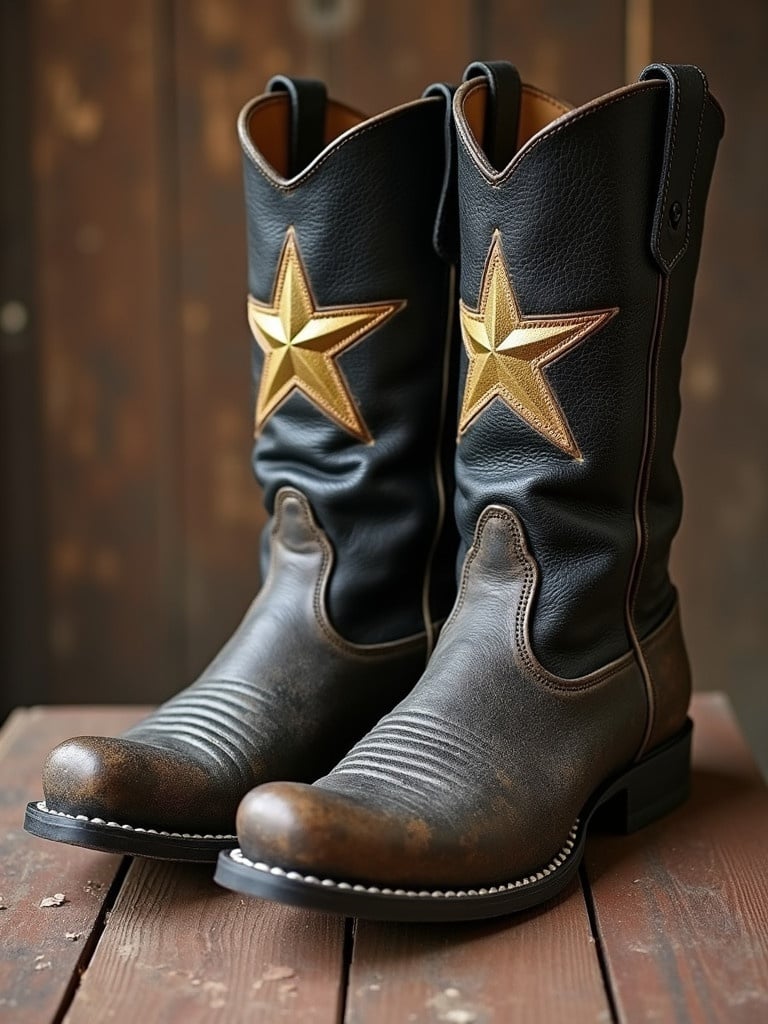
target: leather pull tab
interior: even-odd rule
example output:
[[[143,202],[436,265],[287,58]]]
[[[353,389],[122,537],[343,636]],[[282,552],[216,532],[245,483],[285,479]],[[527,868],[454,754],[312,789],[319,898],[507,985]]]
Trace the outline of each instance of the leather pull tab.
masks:
[[[266,88],[267,92],[287,92],[290,100],[290,125],[291,134],[289,150],[289,166],[287,176],[291,177],[301,172],[322,149],[325,142],[325,121],[327,93],[324,83],[313,79],[295,78],[277,74],[268,81]]]
[[[452,105],[455,87],[444,83],[435,83],[427,88],[422,95],[426,98],[435,96],[444,102],[444,140],[445,146],[443,179],[433,235],[433,244],[436,252],[449,263],[458,263],[459,251],[459,231],[456,144]]]
[[[521,94],[521,82],[519,74],[515,66],[505,61],[476,61],[467,66],[463,76],[463,81],[484,76],[488,82],[488,99],[485,115],[483,148],[490,163],[497,170],[501,170],[509,164],[517,149]]]
[[[706,77],[698,67],[691,65],[674,65],[658,63],[649,65],[641,74],[640,80],[663,79],[668,83],[668,109],[661,179],[656,204],[652,231],[651,250],[661,270],[666,274],[670,273],[685,253],[689,242],[692,215],[692,198],[704,112],[709,93]]]

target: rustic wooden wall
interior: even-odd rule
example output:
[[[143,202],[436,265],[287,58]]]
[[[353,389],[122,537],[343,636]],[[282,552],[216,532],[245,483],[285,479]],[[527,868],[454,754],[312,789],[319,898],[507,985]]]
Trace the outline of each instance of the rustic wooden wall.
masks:
[[[191,678],[225,638],[257,586],[256,546],[263,513],[249,467],[252,398],[243,303],[245,275],[239,156],[233,125],[239,106],[278,70],[324,76],[337,96],[372,111],[414,96],[431,80],[456,78],[471,56],[511,57],[528,79],[576,103],[619,85],[653,58],[701,61],[728,114],[728,129],[715,179],[684,383],[685,408],[678,454],[687,494],[686,517],[674,557],[697,684],[730,690],[754,738],[768,735],[768,716],[762,696],[768,603],[767,340],[760,302],[768,245],[768,204],[765,200],[768,10],[763,0],[740,0],[738,15],[716,0],[544,0],[536,5],[515,0],[385,0],[137,0],[121,5],[103,0],[0,0],[2,232],[0,294],[0,540],[2,559],[2,698],[6,705],[36,701],[158,700]]]

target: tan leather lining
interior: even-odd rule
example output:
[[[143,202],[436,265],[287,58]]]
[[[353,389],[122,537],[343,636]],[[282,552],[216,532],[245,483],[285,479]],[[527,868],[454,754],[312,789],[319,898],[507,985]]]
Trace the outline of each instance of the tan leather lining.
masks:
[[[559,117],[570,111],[571,107],[531,86],[523,85],[522,90],[517,143],[518,149],[537,133]],[[481,149],[488,89],[487,83],[483,82],[467,94],[463,106],[466,121]]]
[[[267,94],[253,105],[249,113],[247,123],[247,132],[254,145],[278,175],[285,177],[288,172],[289,157],[288,148],[290,132],[290,103],[287,93]],[[324,142],[326,146],[342,134],[365,120],[365,116],[338,102],[329,99],[327,104]]]

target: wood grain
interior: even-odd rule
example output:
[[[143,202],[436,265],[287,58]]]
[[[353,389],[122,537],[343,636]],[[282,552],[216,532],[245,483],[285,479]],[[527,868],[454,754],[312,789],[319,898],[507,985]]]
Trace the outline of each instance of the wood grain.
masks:
[[[704,689],[727,689],[764,770],[768,772],[768,703],[765,699],[765,646],[768,617],[768,483],[768,351],[764,311],[764,269],[768,264],[768,205],[765,193],[765,168],[768,163],[768,135],[760,128],[768,108],[768,77],[765,73],[765,42],[768,37],[768,6],[760,0],[743,0],[724,17],[722,5],[713,0],[680,0],[673,4],[654,4],[654,46],[663,59],[699,63],[707,74],[712,92],[723,105],[727,122],[712,183],[682,385],[683,409],[677,455],[686,499],[681,534],[673,552],[673,568],[680,587],[682,614],[696,685]]]
[[[39,641],[46,628],[42,495],[39,366],[35,334],[34,303],[33,193],[30,169],[31,162],[29,69],[32,52],[29,36],[29,6],[11,0],[0,0],[0,219],[0,496],[0,680],[0,723],[15,704],[43,699],[45,687],[45,645]]]
[[[573,104],[583,103],[624,84],[624,60],[625,42],[624,5],[613,0],[585,0],[576,4],[566,0],[547,0],[534,4],[519,0],[488,0],[475,8],[483,15],[478,27],[478,53],[484,57],[510,60],[519,67],[524,80]]]
[[[172,692],[179,680],[174,628],[179,586],[175,485],[177,460],[174,391],[178,386],[172,338],[165,333],[166,271],[163,224],[167,209],[161,170],[168,139],[159,73],[169,55],[159,53],[158,5],[149,0],[137,0],[119,11],[99,0],[81,0],[76,4],[36,0],[32,7],[32,124],[38,289],[37,325],[41,356],[45,459],[41,466],[46,498],[47,563],[50,621],[41,638],[50,658],[49,700],[151,699]]]
[[[471,59],[475,5],[469,0],[445,0],[437,7],[428,3],[414,3],[410,0],[390,0],[386,3],[335,4],[338,9],[348,8],[347,18],[339,17],[337,30],[329,35],[330,56],[329,81],[335,95],[354,107],[370,114],[417,98],[429,84],[436,81],[459,83],[464,68]]]
[[[215,886],[210,866],[182,865],[137,860],[132,864],[93,959],[65,1019],[68,1024],[91,1024],[95,1020],[112,1020],[116,1024],[194,1022],[310,1021],[319,1024],[335,1024],[339,1019],[343,971],[344,921],[244,898]]]
[[[358,923],[350,972],[346,1024],[388,1024],[393,1021],[423,1022],[446,1021],[458,1024],[545,1024],[566,1019],[573,1024],[611,1020],[582,889],[576,882],[561,900],[540,911],[497,921],[446,926]]]
[[[689,802],[677,812],[630,837],[600,837],[589,842],[586,860],[599,934],[621,1022],[654,1020],[689,1024],[757,1024],[768,1019],[768,877],[766,870],[768,843],[768,790],[723,698],[701,694],[695,701],[693,796]]]
[[[251,338],[245,315],[247,276],[241,154],[236,129],[237,116],[245,101],[261,92],[270,76],[281,70],[305,76],[319,71],[309,39],[295,28],[289,5],[244,4],[235,0],[182,0],[174,4],[175,87],[177,95],[177,202],[180,323],[183,356],[178,367],[179,415],[182,426],[184,459],[180,471],[184,504],[185,586],[183,595],[185,676],[190,681],[230,635],[259,586],[258,541],[266,517],[251,468],[253,437],[253,389],[250,359]]]
[[[40,768],[47,753],[55,744],[76,733],[119,732],[140,717],[140,709],[63,709],[53,713],[38,708],[16,711],[0,735],[0,903],[5,909],[0,910],[0,1018],[19,1024],[44,1024],[55,1016],[68,993],[80,962],[87,956],[92,938],[122,859],[33,838],[21,828],[26,802],[40,797]],[[39,908],[40,900],[59,892],[66,894],[67,902],[59,907]]]

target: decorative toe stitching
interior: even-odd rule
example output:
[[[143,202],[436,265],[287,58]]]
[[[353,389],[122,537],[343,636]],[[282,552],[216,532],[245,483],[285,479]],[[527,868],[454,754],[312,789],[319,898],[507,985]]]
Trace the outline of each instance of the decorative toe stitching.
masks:
[[[151,828],[144,828],[107,820],[97,817],[91,817],[81,814],[75,815],[49,808],[44,800],[36,803],[37,809],[51,815],[113,828],[117,828],[136,833],[148,834],[168,838],[191,840],[236,840],[238,836],[230,834],[206,834],[173,832]]]
[[[579,818],[573,826],[563,847],[547,866],[528,876],[502,885],[462,890],[407,890],[400,888],[395,889],[336,881],[328,878],[322,879],[313,875],[305,875],[293,870],[287,870],[261,862],[255,862],[246,857],[239,848],[229,851],[229,857],[237,864],[265,873],[330,889],[378,895],[414,898],[460,898],[493,895],[517,889],[521,889],[556,873],[570,858],[575,848],[579,830]]]

